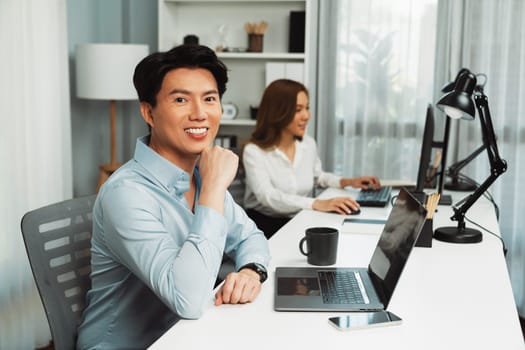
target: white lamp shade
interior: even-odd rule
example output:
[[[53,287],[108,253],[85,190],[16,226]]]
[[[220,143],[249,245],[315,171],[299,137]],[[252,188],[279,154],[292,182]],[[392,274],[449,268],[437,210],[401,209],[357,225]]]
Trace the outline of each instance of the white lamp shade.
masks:
[[[453,119],[460,119],[462,118],[464,113],[460,110],[456,108],[448,106],[444,106],[443,109],[446,115]]]
[[[148,55],[149,50],[147,45],[134,44],[83,44],[76,47],[76,77],[77,97],[89,99],[114,100],[133,100],[138,98],[132,82],[134,70],[139,61]]]

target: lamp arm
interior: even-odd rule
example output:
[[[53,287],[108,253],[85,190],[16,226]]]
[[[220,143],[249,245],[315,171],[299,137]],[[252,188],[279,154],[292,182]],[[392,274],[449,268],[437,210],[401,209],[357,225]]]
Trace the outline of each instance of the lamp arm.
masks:
[[[497,178],[507,170],[507,164],[505,160],[500,158],[496,142],[496,139],[490,115],[487,98],[482,92],[478,95],[476,95],[475,100],[476,106],[478,110],[482,131],[484,141],[483,146],[487,151],[491,169],[491,173],[487,179],[469,196],[459,208],[454,208],[454,215],[450,218],[459,222],[459,225],[464,225],[464,220],[465,214],[468,210],[490,186]]]
[[[450,219],[456,221],[463,223],[465,215],[468,210],[483,194],[497,178],[501,174],[497,174],[492,172],[486,180],[470,195],[464,200],[461,201],[464,202],[461,207],[457,208],[454,207],[454,214]]]
[[[474,99],[478,112],[482,130],[484,143],[486,145],[490,164],[492,169],[496,169],[501,171],[502,173],[506,171],[506,161],[501,159],[498,150],[496,138],[491,118],[487,96],[482,92],[476,95]]]
[[[451,177],[457,177],[461,169],[471,162],[477,156],[486,149],[487,145],[484,142],[482,145],[467,157],[453,164],[449,167],[447,171],[447,175]]]

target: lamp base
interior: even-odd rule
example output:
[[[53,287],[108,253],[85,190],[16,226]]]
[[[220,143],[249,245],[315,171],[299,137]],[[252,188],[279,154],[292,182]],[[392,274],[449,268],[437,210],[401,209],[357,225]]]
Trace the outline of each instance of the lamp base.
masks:
[[[433,238],[440,241],[452,243],[478,243],[482,241],[482,233],[478,230],[470,228],[461,227],[442,227],[435,230]]]
[[[99,166],[99,176],[97,186],[97,193],[103,184],[109,177],[115,171],[122,165],[118,163],[113,164],[109,163],[108,164],[104,164]]]
[[[447,195],[441,194],[438,205],[452,205],[452,199],[451,195]]]
[[[448,190],[455,191],[459,191],[470,192],[476,190],[477,187],[473,184],[465,181],[457,180],[459,179],[455,179],[452,181],[444,184],[444,188]]]

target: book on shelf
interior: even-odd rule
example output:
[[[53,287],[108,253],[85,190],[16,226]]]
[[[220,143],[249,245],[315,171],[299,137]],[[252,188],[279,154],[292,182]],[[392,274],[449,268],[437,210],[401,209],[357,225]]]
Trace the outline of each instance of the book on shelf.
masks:
[[[237,135],[224,135],[218,134],[215,139],[213,144],[224,148],[235,150],[237,149]]]

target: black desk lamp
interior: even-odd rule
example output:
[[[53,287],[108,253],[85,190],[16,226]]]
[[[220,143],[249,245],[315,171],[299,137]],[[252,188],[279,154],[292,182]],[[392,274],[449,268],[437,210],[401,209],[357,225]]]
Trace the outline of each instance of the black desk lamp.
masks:
[[[476,189],[476,185],[474,183],[460,179],[460,171],[476,157],[487,147],[485,143],[482,145],[471,154],[465,158],[453,164],[446,170],[445,175],[451,178],[451,181],[444,184],[444,188],[448,190],[457,191],[473,191]],[[464,73],[470,71],[463,67],[458,73],[454,81],[450,82],[444,86],[441,90],[443,92],[448,93],[452,91],[459,77]],[[482,92],[485,84],[486,84],[486,76],[485,74],[477,74],[476,77],[483,76],[485,80],[482,84],[477,84],[474,89]]]
[[[486,149],[491,169],[489,177],[471,194],[453,206],[454,214],[450,219],[458,222],[458,227],[442,227],[435,230],[434,234],[434,238],[441,241],[456,243],[477,243],[482,241],[482,233],[478,230],[465,227],[465,214],[468,210],[490,186],[497,178],[507,170],[507,165],[506,161],[500,158],[497,146],[496,139],[488,105],[488,100],[481,87],[477,85],[477,80],[475,75],[467,70],[462,72],[457,79],[453,90],[441,98],[437,105],[440,108],[451,118],[471,120],[475,119],[475,111],[477,108],[482,131],[483,146],[474,152],[479,154],[483,149]],[[457,205],[461,205],[458,209]]]

